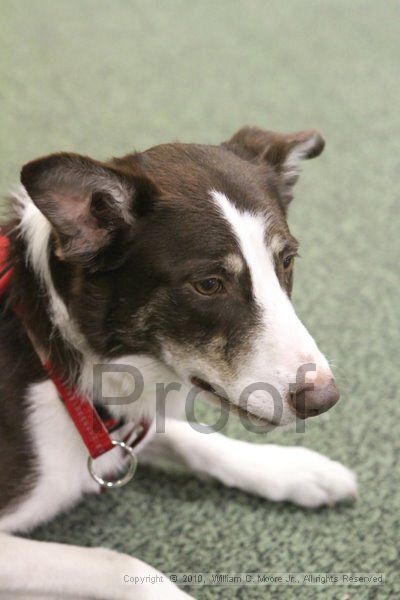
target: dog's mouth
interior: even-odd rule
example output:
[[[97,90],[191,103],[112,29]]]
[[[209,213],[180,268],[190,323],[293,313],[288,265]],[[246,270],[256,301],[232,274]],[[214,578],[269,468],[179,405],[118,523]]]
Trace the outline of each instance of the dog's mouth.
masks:
[[[252,423],[256,423],[261,426],[274,426],[274,424],[264,418],[260,417],[237,405],[229,401],[226,397],[221,395],[210,383],[194,375],[191,379],[191,383],[195,386],[209,393],[208,399],[214,403],[218,402],[218,404],[234,412],[239,417],[247,419]]]

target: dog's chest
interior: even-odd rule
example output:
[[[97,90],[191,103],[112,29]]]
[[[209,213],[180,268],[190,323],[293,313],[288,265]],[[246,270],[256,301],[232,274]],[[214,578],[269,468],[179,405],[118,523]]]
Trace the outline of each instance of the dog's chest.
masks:
[[[66,409],[62,403],[52,382],[48,380],[29,387],[27,394],[28,407],[24,427],[28,430],[31,441],[31,448],[34,455],[33,468],[30,478],[34,481],[30,491],[15,501],[12,512],[8,510],[0,519],[0,529],[8,531],[24,531],[50,519],[60,512],[67,509],[79,500],[84,493],[96,493],[101,489],[90,476],[87,467],[88,452]],[[124,458],[117,448],[96,459],[96,472],[103,477],[113,477],[124,464]],[[122,439],[126,432],[129,424],[112,433],[114,439]],[[152,428],[143,440],[135,450],[139,453],[152,435]]]

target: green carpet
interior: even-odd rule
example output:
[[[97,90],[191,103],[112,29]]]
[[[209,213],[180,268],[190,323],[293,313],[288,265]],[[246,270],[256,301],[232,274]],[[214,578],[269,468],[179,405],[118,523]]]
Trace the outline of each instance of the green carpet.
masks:
[[[295,279],[294,302],[298,312],[334,364],[342,392],[342,403],[323,417],[306,423],[306,434],[278,431],[267,436],[270,442],[307,445],[351,466],[359,475],[360,497],[356,504],[311,512],[287,505],[276,505],[211,482],[200,482],[185,472],[141,468],[135,482],[122,491],[86,499],[78,508],[32,534],[35,538],[89,545],[105,545],[137,556],[164,571],[275,572],[385,572],[386,584],[380,587],[188,587],[197,599],[324,598],[328,599],[391,598],[400,596],[398,543],[399,509],[399,395],[398,391],[399,269],[400,79],[400,6],[399,1],[351,0],[217,0],[140,0],[0,0],[1,193],[17,180],[21,163],[49,151],[68,149],[102,158],[170,140],[216,143],[228,137],[244,123],[285,131],[311,127],[320,128],[328,142],[323,157],[306,165],[290,215],[292,230],[302,243]],[[227,430],[231,436],[252,438],[232,417]]]

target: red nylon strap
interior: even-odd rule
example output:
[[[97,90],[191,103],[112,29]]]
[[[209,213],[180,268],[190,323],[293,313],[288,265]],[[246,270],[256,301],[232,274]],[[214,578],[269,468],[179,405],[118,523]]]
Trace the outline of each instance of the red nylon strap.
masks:
[[[49,362],[45,362],[44,366],[57,389],[57,391],[89,452],[90,456],[94,459],[100,456],[113,448],[113,444],[107,429],[91,402],[82,395],[78,394],[75,390],[66,385],[61,379],[53,370]]]

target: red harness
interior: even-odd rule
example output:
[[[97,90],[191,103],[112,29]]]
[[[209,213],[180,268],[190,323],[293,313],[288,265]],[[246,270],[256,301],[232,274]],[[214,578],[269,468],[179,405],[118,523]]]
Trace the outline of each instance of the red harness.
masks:
[[[54,384],[63,403],[89,452],[91,458],[95,459],[109,451],[118,445],[127,451],[132,456],[132,449],[139,444],[147,434],[150,427],[150,421],[141,420],[138,424],[140,430],[133,441],[127,447],[124,443],[132,437],[134,426],[128,434],[123,442],[116,442],[110,437],[110,433],[124,424],[124,420],[118,421],[112,418],[105,407],[99,405],[99,411],[104,413],[104,419],[102,419],[92,402],[75,389],[67,385],[55,371],[49,360],[43,360],[36,348],[35,348],[46,372]],[[8,264],[10,243],[7,237],[0,235],[0,298],[5,295],[9,287],[13,272],[13,268]],[[117,487],[127,482],[130,478],[125,481],[125,477],[115,482],[107,482],[94,475],[90,462],[90,472],[97,482],[103,487]],[[13,310],[22,321],[21,312],[18,307]]]

